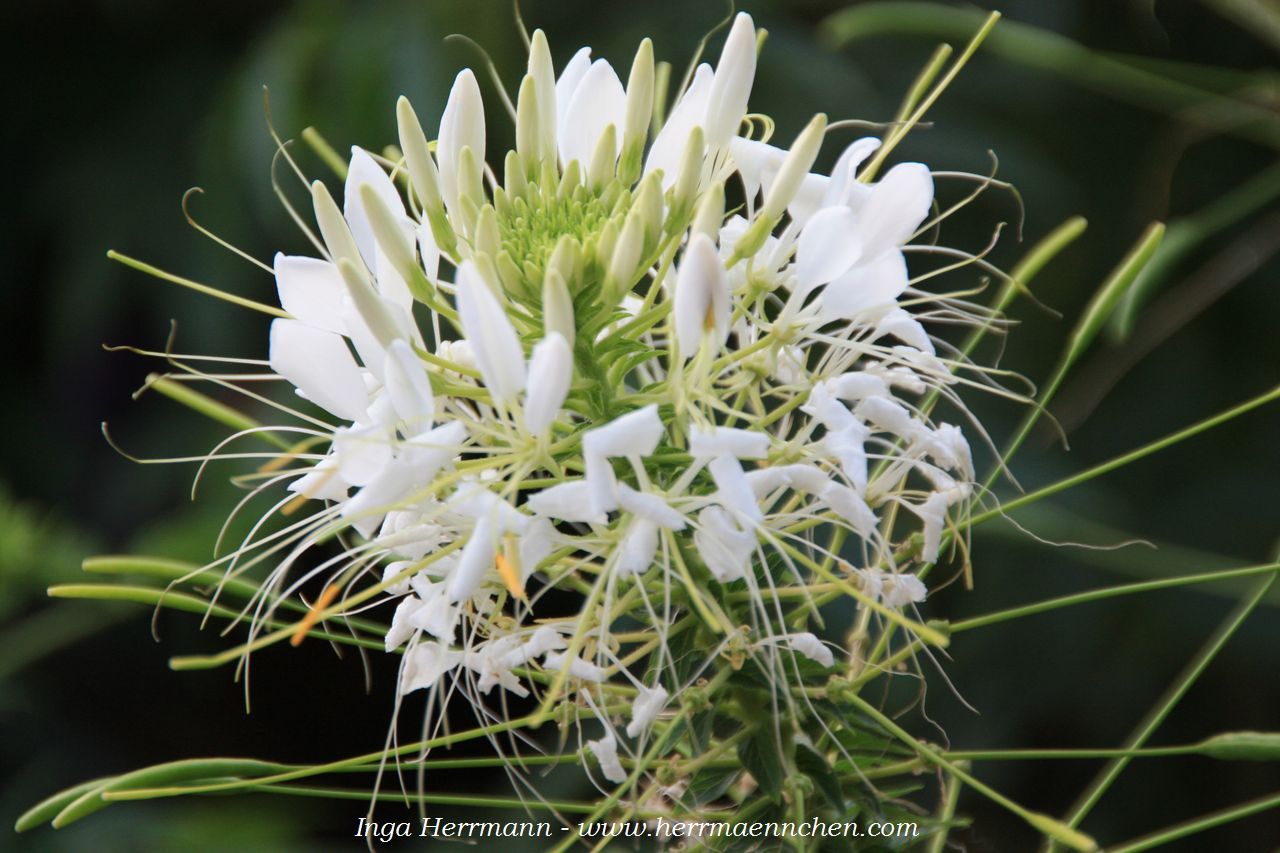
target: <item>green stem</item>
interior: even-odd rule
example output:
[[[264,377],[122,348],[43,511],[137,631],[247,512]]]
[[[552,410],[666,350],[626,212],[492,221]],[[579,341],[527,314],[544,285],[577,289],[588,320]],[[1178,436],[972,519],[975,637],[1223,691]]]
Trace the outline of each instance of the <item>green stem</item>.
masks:
[[[963,631],[987,626],[1068,606],[1111,598],[1119,596],[1187,585],[1274,573],[1280,570],[1280,562],[1231,570],[1210,572],[1114,586],[1063,596],[955,622],[949,625],[952,634]]]
[[[1137,853],[1164,845],[1179,839],[1268,810],[1280,807],[1280,792],[1276,793],[1190,820],[1111,848],[1109,853]]]
[[[1231,420],[1280,397],[1280,385],[1268,392],[1170,435],[1077,474],[1004,503],[1000,507],[973,516],[966,522],[960,522],[961,526],[972,527],[1016,509],[1060,492],[1144,458]]]
[[[1091,839],[1047,816],[1029,810],[974,777],[951,761],[936,749],[916,739],[873,705],[854,693],[848,699],[885,729],[914,750],[921,758],[945,771],[953,778],[957,778],[984,796],[1025,820],[1039,831],[1065,843],[1077,850],[1088,851],[1096,850],[1097,846]]]
[[[1128,61],[1094,51],[1064,36],[1026,24],[1006,21],[987,41],[986,52],[1008,62],[1054,74],[1115,99],[1143,108],[1184,115],[1193,108],[1211,105],[1230,105],[1233,115],[1226,129],[1240,136],[1273,147],[1280,147],[1280,124],[1272,111],[1239,98],[1231,97],[1136,67]],[[887,33],[954,39],[965,38],[985,17],[979,9],[947,7],[939,3],[901,2],[864,3],[832,15],[822,26],[840,47],[860,38]],[[1247,81],[1262,82],[1248,74],[1234,81],[1230,89],[1243,89]]]
[[[1137,750],[1151,737],[1182,698],[1255,608],[1277,577],[1272,573],[1261,580],[1230,614],[1198,652],[1176,682],[1165,693],[1124,744],[1126,750]],[[1072,828],[1079,825],[1118,777],[1131,759],[1128,755],[1112,759],[1073,807],[1068,823]]]
[[[249,309],[280,318],[292,318],[289,313],[279,308],[232,294],[221,290],[162,270],[144,262],[122,254],[113,250],[108,250],[107,257],[146,274]]]

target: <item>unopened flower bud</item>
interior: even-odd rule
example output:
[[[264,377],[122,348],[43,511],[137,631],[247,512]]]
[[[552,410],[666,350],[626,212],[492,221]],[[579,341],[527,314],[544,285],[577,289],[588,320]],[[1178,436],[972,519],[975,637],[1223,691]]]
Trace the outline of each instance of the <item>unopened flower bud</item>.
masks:
[[[542,300],[544,333],[558,332],[572,348],[576,331],[573,304],[566,282],[558,269],[553,266],[547,269],[543,281]]]

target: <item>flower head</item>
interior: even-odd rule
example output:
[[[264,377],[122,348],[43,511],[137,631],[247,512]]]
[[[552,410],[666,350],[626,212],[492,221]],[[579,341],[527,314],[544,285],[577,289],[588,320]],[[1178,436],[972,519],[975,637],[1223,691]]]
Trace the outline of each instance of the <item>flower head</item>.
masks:
[[[862,165],[881,142],[862,138],[845,147],[830,175],[814,170],[831,128],[819,114],[783,150],[752,134],[771,123],[747,114],[759,41],[750,16],[736,16],[717,65],[699,65],[652,137],[656,76],[652,44],[643,42],[625,78],[584,47],[556,74],[545,35],[535,31],[515,108],[515,149],[493,165],[483,163],[490,132],[475,74],[458,74],[432,141],[407,100],[396,104],[401,159],[353,148],[340,207],[319,180],[310,186],[320,257],[276,256],[274,272],[284,312],[270,327],[270,369],[295,390],[305,443],[281,455],[276,482],[294,494],[278,511],[301,514],[278,534],[249,537],[236,560],[270,560],[273,568],[254,605],[255,631],[313,576],[342,591],[338,606],[386,613],[385,649],[402,657],[399,692],[466,699],[486,719],[492,691],[600,720],[605,734],[585,744],[609,783],[629,778],[621,762],[721,659],[758,668],[778,702],[793,703],[796,682],[829,677],[846,657],[817,635],[822,597],[833,590],[849,594],[863,621],[921,628],[909,613],[927,591],[906,563],[940,557],[948,525],[970,502],[973,465],[962,429],[930,420],[931,395],[955,398],[953,368],[930,334],[931,306],[953,321],[969,319],[961,304],[933,297],[911,280],[906,254],[933,207],[933,182],[927,166],[899,163],[877,181]],[[547,607],[552,591],[577,605]]]

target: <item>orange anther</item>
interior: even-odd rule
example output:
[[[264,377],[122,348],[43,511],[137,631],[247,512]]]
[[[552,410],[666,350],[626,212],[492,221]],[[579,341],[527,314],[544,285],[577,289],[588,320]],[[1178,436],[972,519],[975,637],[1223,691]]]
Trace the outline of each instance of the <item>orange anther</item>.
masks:
[[[295,647],[299,646],[314,625],[319,621],[321,612],[331,604],[338,595],[339,589],[338,585],[329,585],[323,591],[310,610],[298,624],[290,640],[290,644]]]
[[[521,581],[520,574],[504,554],[500,553],[496,557],[496,567],[505,584],[513,596],[522,600],[527,597]]]

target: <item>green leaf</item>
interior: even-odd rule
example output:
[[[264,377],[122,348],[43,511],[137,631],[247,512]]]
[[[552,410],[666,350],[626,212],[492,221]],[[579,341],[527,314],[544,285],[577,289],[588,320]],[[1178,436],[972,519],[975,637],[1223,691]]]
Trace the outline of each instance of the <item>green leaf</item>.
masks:
[[[104,777],[85,782],[59,792],[45,799],[22,814],[15,823],[15,832],[23,832],[50,821],[71,803],[87,792],[101,787],[115,777]]]
[[[780,800],[786,773],[778,747],[776,732],[769,726],[760,726],[736,749],[739,759],[756,780],[761,791],[776,803]]]
[[[695,805],[702,806],[720,799],[739,776],[740,769],[732,767],[713,767],[703,769],[694,775],[689,784],[687,792]]]
[[[804,743],[797,743],[795,747],[795,761],[797,769],[809,776],[827,803],[838,811],[843,811],[845,804],[845,796],[839,780],[826,758]]]
[[[52,819],[53,828],[62,828],[110,805],[109,793],[136,788],[146,788],[179,783],[192,783],[224,778],[228,776],[249,778],[287,770],[287,766],[250,759],[215,758],[177,761],[137,770],[96,784],[90,783],[71,790],[82,792],[62,807]],[[32,810],[43,813],[52,809],[51,801],[46,801]]]

